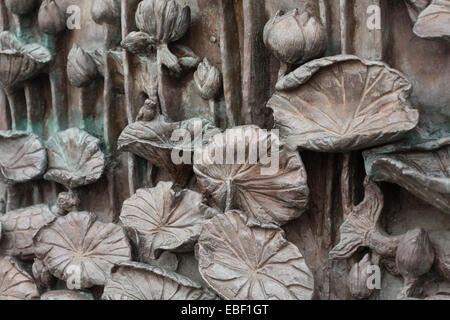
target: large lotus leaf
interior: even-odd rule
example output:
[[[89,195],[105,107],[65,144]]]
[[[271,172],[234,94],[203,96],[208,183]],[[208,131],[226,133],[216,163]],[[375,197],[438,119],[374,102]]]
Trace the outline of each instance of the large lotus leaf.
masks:
[[[414,33],[420,37],[430,39],[442,39],[450,41],[450,0],[433,0],[431,4],[424,10],[420,13],[415,24],[413,29]]]
[[[205,120],[195,118],[184,121],[171,123],[167,122],[159,116],[157,119],[148,122],[144,121],[135,122],[127,126],[121,134],[118,140],[118,146],[120,150],[133,153],[147,160],[152,164],[157,167],[166,169],[176,182],[183,182],[191,167],[190,165],[185,163],[175,164],[172,158],[172,152],[192,154],[196,145],[205,145],[210,136],[220,131]],[[172,137],[174,132],[180,132],[183,136]]]
[[[0,259],[0,300],[33,300],[39,298],[39,293],[36,285],[33,279],[19,264],[14,258],[7,256]]]
[[[214,294],[203,288],[198,284],[183,276],[160,268],[140,263],[132,262],[125,262],[113,268],[111,275],[105,286],[102,298],[104,300],[211,300],[217,298]]]
[[[398,184],[421,199],[445,212],[450,214],[450,145],[448,144],[437,150],[384,153],[390,147],[383,147],[376,149],[365,151],[363,154],[365,159],[366,171],[369,176],[376,181],[385,181]]]
[[[40,229],[34,238],[35,254],[55,277],[69,282],[77,289],[89,288],[95,285],[104,285],[114,265],[131,259],[131,251],[128,241],[122,228],[116,224],[98,222],[93,214],[86,212],[72,212],[67,215],[57,219],[51,224]]]
[[[40,205],[36,205],[7,212],[6,214],[0,217],[0,221],[3,227],[3,237],[0,243],[0,253],[17,257],[23,259],[27,259],[34,256],[33,238],[36,232],[42,227],[56,219],[56,216],[52,213],[47,205],[42,204]]]
[[[214,136],[207,146],[196,150],[194,170],[201,189],[210,196],[215,205],[224,211],[231,209],[239,209],[246,213],[244,218],[249,226],[255,225],[268,227],[281,225],[300,216],[305,209],[308,201],[309,192],[306,172],[298,152],[288,149],[285,145],[281,145],[277,135],[266,131],[254,126],[243,126],[228,130],[224,133]],[[258,160],[255,151],[257,147],[261,157]],[[226,157],[231,155],[235,161],[228,161]],[[222,152],[223,159],[215,157]],[[261,151],[269,156],[261,156]],[[214,159],[208,156],[214,154]],[[241,154],[242,160],[238,160]]]
[[[10,88],[21,82],[30,78],[34,75],[47,63],[52,59],[50,52],[43,46],[36,44],[29,44],[25,45],[20,42],[12,32],[6,31],[0,32],[0,85],[4,88]]]
[[[50,137],[46,144],[48,152],[49,162],[49,166],[44,178],[53,181],[63,184],[68,188],[74,188],[90,184],[95,182],[102,176],[105,165],[105,158],[103,153],[100,149],[100,140],[77,128],[73,128],[58,133]]]
[[[147,189],[140,189],[129,199],[124,202],[120,219],[125,226],[136,230],[139,238],[139,249],[143,251],[144,255],[149,257],[155,259],[160,250],[174,250],[194,243],[197,239],[200,233],[201,227],[205,220],[203,214],[202,195],[196,192],[190,190],[174,191],[172,182],[160,182],[155,188]]]
[[[196,253],[199,260],[199,269],[200,273],[209,286],[226,299],[253,300],[308,300],[312,298],[314,289],[314,280],[311,272],[297,247],[285,239],[284,234],[280,229],[267,229],[256,227],[250,228],[242,221],[238,212],[231,211],[214,217],[204,227],[200,236]]]
[[[411,84],[402,74],[381,62],[367,61],[354,56],[342,55],[314,60],[305,64],[278,81],[277,91],[269,101],[267,106],[273,109],[276,127],[280,129],[281,135],[290,145],[316,151],[329,152],[346,152],[365,148],[397,140],[418,124],[419,113],[411,107],[406,100],[411,90]]]
[[[18,131],[0,131],[0,179],[5,181],[10,184],[25,182],[33,179],[43,174],[47,165],[47,155],[46,151],[38,137],[36,135]]]

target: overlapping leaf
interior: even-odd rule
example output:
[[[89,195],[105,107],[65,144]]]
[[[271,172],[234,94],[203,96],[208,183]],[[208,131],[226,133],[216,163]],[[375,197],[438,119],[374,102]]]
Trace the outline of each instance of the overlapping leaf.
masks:
[[[138,247],[142,250],[144,255],[148,256],[154,260],[160,250],[173,250],[182,248],[193,244],[197,239],[200,233],[201,227],[205,220],[202,210],[202,195],[196,192],[188,190],[184,190],[177,192],[172,189],[174,183],[170,182],[160,182],[155,188],[147,189],[139,189],[134,196],[124,202],[120,219],[125,226],[135,229],[137,232],[139,243]]]
[[[0,253],[25,259],[33,257],[34,253],[33,242],[33,238],[36,232],[42,227],[56,219],[56,217],[49,209],[48,205],[36,205],[27,208],[23,208],[8,212],[4,215],[0,217],[0,220],[3,226],[3,237],[0,243]]]
[[[267,106],[274,110],[275,125],[281,130],[281,135],[290,145],[302,148],[325,152],[345,152],[382,144],[399,139],[407,132],[417,125],[419,116],[417,111],[411,108],[406,100],[411,90],[411,84],[401,73],[380,62],[366,61],[354,56],[341,55],[314,60],[305,64],[278,81],[277,91],[269,101]]]
[[[43,174],[47,165],[47,155],[46,151],[38,137],[35,135],[24,132],[16,131],[0,131],[0,179],[5,181],[10,184],[24,182],[31,180]]]
[[[421,12],[418,17],[413,29],[414,33],[420,37],[430,39],[442,39],[450,41],[450,0],[433,0],[430,5]]]
[[[181,275],[156,267],[134,262],[122,263],[114,268],[111,273],[111,278],[107,281],[102,298],[104,300],[211,300],[217,298],[214,294],[203,288],[198,284],[187,278]]]
[[[367,174],[377,181],[386,181],[398,184],[425,201],[447,213],[450,213],[450,147],[447,143],[447,145],[435,150],[425,151],[389,152],[389,146],[371,150],[364,152]]]
[[[196,145],[202,145],[206,143],[211,135],[220,131],[207,121],[195,118],[179,122],[169,123],[163,119],[159,118],[149,122],[143,121],[134,122],[125,128],[118,140],[118,145],[119,149],[133,153],[147,160],[157,167],[166,169],[173,178],[175,182],[183,182],[191,167],[190,165],[185,163],[175,164],[172,158],[172,152],[185,153],[192,154]],[[183,134],[183,136],[171,138],[175,131]]]
[[[105,165],[105,158],[103,153],[100,149],[100,143],[98,139],[81,130],[76,128],[72,128],[58,133],[49,138],[46,144],[48,152],[49,162],[48,170],[45,175],[45,179],[57,182],[62,184],[69,188],[74,188],[90,184],[97,181],[103,173]]]
[[[72,212],[65,216],[58,218],[51,224],[41,229],[36,235],[34,239],[35,253],[38,258],[42,260],[52,274],[59,279],[74,281],[73,285],[79,289],[88,288],[94,285],[104,285],[114,264],[131,260],[131,250],[123,230],[120,226],[110,223],[98,222],[93,214],[86,212]]]
[[[265,229],[257,227],[250,228],[241,220],[239,212],[230,211],[222,215],[217,215],[206,224],[200,236],[196,253],[199,260],[199,270],[206,283],[223,297],[227,299],[254,300],[307,300],[312,298],[314,289],[314,282],[312,274],[300,252],[296,246],[286,241],[283,232],[278,229]]]
[[[223,210],[236,209],[243,210],[247,224],[262,226],[279,226],[301,215],[307,205],[309,193],[306,172],[299,154],[295,151],[290,150],[279,142],[278,137],[273,133],[269,133],[255,126],[235,127],[225,133],[214,136],[209,144],[201,149],[196,150],[194,170],[199,184],[203,191],[211,197],[216,206]],[[226,160],[229,155],[234,157],[233,161]],[[222,153],[222,158],[216,156]],[[256,156],[261,150],[260,157]],[[255,148],[260,148],[257,152]]]
[[[34,75],[47,63],[52,59],[51,54],[47,49],[37,44],[29,44],[25,45],[21,43],[13,33],[9,31],[4,31],[0,33],[0,86],[4,88],[11,88],[23,81],[28,79]]]
[[[6,256],[0,259],[0,300],[33,300],[39,298],[39,293],[36,285],[33,279],[18,263],[15,259],[8,256]]]

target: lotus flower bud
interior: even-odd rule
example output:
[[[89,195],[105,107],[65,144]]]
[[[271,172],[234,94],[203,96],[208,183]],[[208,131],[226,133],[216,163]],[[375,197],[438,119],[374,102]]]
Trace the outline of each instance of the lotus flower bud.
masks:
[[[140,2],[136,14],[136,24],[140,31],[147,32],[155,42],[162,43],[167,43],[175,41],[181,38],[186,32],[190,23],[190,8],[187,6],[182,7],[173,0],[145,0]]]
[[[33,264],[32,267],[32,273],[36,283],[40,285],[48,288],[52,285],[55,279],[54,278],[51,274],[48,269],[43,263],[40,259],[35,259]]]
[[[23,15],[28,13],[32,11],[35,7],[38,1],[34,0],[6,0],[5,3],[7,8],[13,13],[17,15]]]
[[[130,32],[126,38],[121,41],[121,46],[130,52],[137,55],[144,56],[148,55],[149,53],[153,51],[153,47],[154,43],[148,34],[144,32]]]
[[[64,12],[60,8],[57,3],[53,0],[45,0],[42,4],[39,10],[38,15],[38,24],[41,31],[50,34],[56,34],[64,30],[66,26],[66,18]]]
[[[117,23],[120,18],[120,14],[121,10],[119,0],[95,0],[91,8],[91,14],[93,19],[97,24],[101,24],[105,23],[113,25]]]
[[[425,274],[430,270],[435,258],[435,253],[427,232],[422,229],[415,229],[410,231],[404,236],[397,249],[396,258],[396,262],[399,272],[406,278],[417,278]]]
[[[68,56],[67,71],[68,78],[71,84],[77,87],[81,87],[89,85],[98,75],[98,70],[94,61],[91,56],[80,47],[76,44],[74,44]]]
[[[197,70],[194,74],[194,80],[197,87],[202,98],[208,100],[214,99],[218,94],[222,85],[222,80],[220,71],[214,66],[205,58],[198,66]]]
[[[372,265],[368,254],[367,253],[359,263],[355,263],[351,269],[347,279],[347,284],[349,289],[352,296],[358,299],[365,299],[369,298],[372,293],[372,290],[368,288],[367,282],[370,276],[368,268]]]
[[[327,42],[327,34],[325,29],[321,22],[315,16],[311,16],[308,11],[300,13],[298,8],[284,15],[279,10],[274,17],[267,23],[264,29],[263,39],[266,46],[280,61],[291,65],[303,63],[319,56],[325,51]]]

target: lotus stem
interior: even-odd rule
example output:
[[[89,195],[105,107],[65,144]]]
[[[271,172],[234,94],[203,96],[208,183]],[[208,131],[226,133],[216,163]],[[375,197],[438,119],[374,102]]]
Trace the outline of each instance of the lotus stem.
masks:
[[[113,94],[113,84],[111,67],[109,59],[109,52],[112,40],[114,36],[114,26],[105,23],[104,52],[104,66],[105,64],[104,78],[104,135],[107,157],[112,157],[116,150],[115,141],[113,134],[112,122]],[[110,168],[107,172],[108,191],[112,214],[112,221],[115,221],[118,215],[118,209],[117,192],[115,184],[113,168]]]
[[[238,33],[233,1],[225,0],[220,0],[219,6],[220,10],[220,43],[222,67],[224,93],[226,106],[227,127],[233,127],[241,123],[242,97],[241,63],[240,50],[236,44],[239,43],[239,31]]]
[[[56,54],[54,63],[49,72],[50,87],[51,93],[52,105],[52,109],[53,115],[56,125],[55,131],[57,132],[66,129],[68,125],[67,120],[68,115],[67,113],[68,109],[67,94],[67,82],[65,74],[65,64],[66,54]],[[55,45],[55,52],[58,52],[60,48],[63,49],[63,43],[64,39],[61,37],[56,37],[54,41]]]
[[[349,0],[340,0],[340,27],[341,31],[340,35],[341,47],[341,53],[344,54],[349,54],[351,49],[350,46],[350,29],[349,17],[350,7]]]
[[[160,106],[162,115],[169,119],[167,108],[166,100],[164,96],[164,74],[163,65],[161,59],[161,52],[160,54],[158,49],[157,58],[157,89]]]
[[[5,89],[5,91],[10,109],[11,126],[11,130],[19,130],[24,129],[22,123],[22,113],[20,109],[20,103],[18,100],[18,93],[13,89]]]
[[[216,111],[218,107],[217,101],[214,98],[209,100],[210,116],[211,122],[216,126],[218,126],[218,120],[217,116]]]
[[[131,62],[130,53],[126,49],[122,49],[123,57],[124,79],[124,86],[127,120],[128,124],[134,123],[133,100],[133,85],[131,77],[131,70],[130,66]],[[133,153],[128,153],[128,179],[129,193],[131,197],[136,191],[137,172],[136,169],[136,157]],[[128,18],[129,14],[129,8],[127,0],[121,0],[121,15],[122,37],[124,40],[130,31]]]
[[[345,153],[343,156],[341,179],[342,206],[344,215],[344,218],[348,216],[351,212],[353,208],[353,203],[351,187],[352,182],[351,163],[351,153]]]

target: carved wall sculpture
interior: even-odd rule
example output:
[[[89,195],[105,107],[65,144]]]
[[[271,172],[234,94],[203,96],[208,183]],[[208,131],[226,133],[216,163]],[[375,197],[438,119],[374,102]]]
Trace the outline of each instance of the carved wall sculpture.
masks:
[[[450,0],[0,0],[0,299],[83,300],[145,300],[286,299],[290,300],[333,299],[450,299],[450,37]]]

